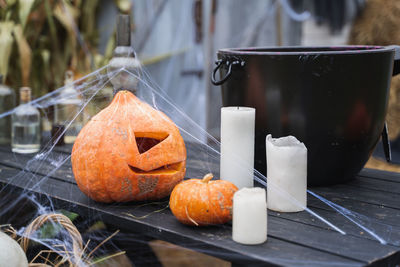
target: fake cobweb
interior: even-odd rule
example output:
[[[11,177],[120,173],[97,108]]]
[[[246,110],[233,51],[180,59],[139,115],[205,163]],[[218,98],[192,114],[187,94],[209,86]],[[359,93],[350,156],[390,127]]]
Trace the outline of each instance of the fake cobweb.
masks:
[[[164,198],[156,202],[136,202],[103,204],[94,202],[80,192],[76,185],[71,169],[71,145],[55,146],[56,140],[50,140],[50,133],[44,133],[40,153],[27,155],[6,153],[10,149],[2,147],[0,153],[4,155],[13,155],[1,162],[1,180],[3,184],[0,191],[1,203],[0,215],[1,223],[9,223],[15,228],[18,235],[22,237],[27,235],[27,225],[36,217],[61,212],[69,216],[82,234],[87,248],[81,252],[83,257],[100,244],[92,258],[96,259],[112,251],[122,251],[145,244],[151,239],[161,239],[162,233],[170,237],[174,232],[168,228],[171,224],[179,224],[168,209],[168,199]],[[219,179],[220,142],[197,124],[176,105],[174,100],[156,85],[143,67],[134,71],[123,68],[110,71],[106,66],[72,83],[78,94],[81,101],[76,113],[72,113],[63,130],[57,135],[59,139],[76,119],[86,122],[108,104],[113,87],[110,81],[114,79],[123,79],[137,82],[136,96],[156,109],[162,111],[176,123],[185,142],[187,153],[186,178],[200,178],[209,173],[214,173],[215,179]],[[373,214],[363,215],[363,210],[352,206],[353,211],[313,192],[308,190],[309,205],[304,212],[293,214],[281,214],[269,211],[269,241],[262,247],[266,256],[269,252],[268,243],[277,236],[277,224],[273,222],[276,217],[287,219],[289,226],[298,221],[305,226],[311,225],[321,229],[330,229],[333,235],[348,235],[357,237],[362,233],[370,239],[383,244],[400,245],[400,229],[396,229],[378,218]],[[35,241],[32,254],[36,247],[42,247],[52,250],[82,266],[86,264],[68,253],[74,250],[74,245],[68,231],[58,225],[57,220],[53,220],[50,224],[31,234],[29,238]],[[60,93],[64,88],[59,89],[33,100],[31,104],[38,108],[45,119],[52,120],[52,109],[64,100]],[[182,237],[191,233],[196,239],[222,240],[230,238],[231,225],[212,226],[221,236],[210,233],[209,228],[183,228]],[[321,240],[310,232],[303,244],[319,244],[322,251],[331,251],[336,249],[326,240]],[[135,230],[127,224],[123,234],[118,234],[102,246],[102,242],[119,228],[124,219],[143,223]],[[271,259],[282,264],[311,265],[319,265],[323,262],[304,259],[305,261],[293,263],[289,257],[272,255]],[[186,245],[202,252],[227,259],[225,252],[212,251],[188,241]],[[267,186],[267,178],[261,173],[254,169],[254,178],[257,186]],[[289,236],[297,229],[283,227],[278,231],[287,231],[282,235]],[[152,259],[143,251],[143,262],[151,263]],[[301,205],[284,192],[279,191],[289,201]],[[15,111],[11,110],[0,115],[0,117],[9,116]],[[325,209],[315,203],[320,201],[325,203]],[[274,185],[268,183],[274,190],[278,190]],[[237,165],[244,165],[238,158]],[[299,242],[297,239],[289,242]]]

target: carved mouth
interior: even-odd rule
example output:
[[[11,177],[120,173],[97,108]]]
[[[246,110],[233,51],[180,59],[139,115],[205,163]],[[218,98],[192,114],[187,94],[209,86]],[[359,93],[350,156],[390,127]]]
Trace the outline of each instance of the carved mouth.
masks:
[[[176,173],[184,169],[184,167],[185,161],[181,162],[170,164],[165,165],[153,170],[149,171],[145,171],[135,167],[128,165],[132,172],[136,173],[137,174],[171,174]]]

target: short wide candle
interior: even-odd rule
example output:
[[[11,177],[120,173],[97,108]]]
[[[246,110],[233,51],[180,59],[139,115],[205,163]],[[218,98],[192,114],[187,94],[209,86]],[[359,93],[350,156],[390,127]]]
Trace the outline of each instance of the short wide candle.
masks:
[[[307,149],[304,144],[292,136],[290,136],[279,138],[273,138],[270,134],[266,138],[267,175],[267,192],[268,208],[275,211],[284,212],[296,212],[304,210],[307,204]]]
[[[234,183],[239,189],[245,187],[253,187],[254,155],[255,121],[255,109],[246,107],[223,107],[221,110],[221,148],[220,171],[220,178]]]
[[[233,208],[232,231],[232,238],[234,241],[242,244],[251,245],[261,244],[267,240],[267,206],[265,189],[259,188],[243,188],[235,193],[233,199]]]

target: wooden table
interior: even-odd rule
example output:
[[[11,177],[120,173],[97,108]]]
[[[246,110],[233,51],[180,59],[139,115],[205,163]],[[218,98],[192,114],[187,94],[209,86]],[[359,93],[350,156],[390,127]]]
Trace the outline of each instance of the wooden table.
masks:
[[[262,245],[246,246],[231,241],[231,225],[227,225],[199,228],[186,226],[181,224],[174,218],[169,209],[158,212],[153,212],[166,207],[167,201],[149,205],[141,203],[107,204],[97,203],[86,197],[79,189],[74,180],[69,159],[57,169],[57,163],[69,157],[71,147],[56,147],[51,154],[49,160],[31,161],[33,155],[17,155],[10,152],[9,148],[0,147],[0,185],[3,191],[11,191],[16,193],[26,190],[41,196],[49,196],[57,208],[65,208],[78,213],[83,217],[97,215],[106,223],[126,231],[141,233],[152,238],[166,241],[227,260],[237,264],[250,264],[296,266],[362,266],[371,265],[394,266],[400,264],[400,173],[395,173],[364,169],[355,180],[350,183],[328,187],[311,188],[312,191],[338,204],[362,215],[350,218],[359,222],[372,229],[387,240],[389,244],[383,245],[365,231],[309,194],[308,207],[347,232],[346,236],[340,234],[306,212],[288,214],[269,212],[268,223],[268,241]],[[30,170],[36,170],[36,176],[29,174]],[[189,161],[188,166],[197,164]],[[21,176],[21,171],[27,174]]]

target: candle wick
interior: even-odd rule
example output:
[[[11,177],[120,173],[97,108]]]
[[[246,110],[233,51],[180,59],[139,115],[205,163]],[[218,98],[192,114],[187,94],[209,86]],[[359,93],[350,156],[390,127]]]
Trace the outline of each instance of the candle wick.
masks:
[[[239,110],[239,106],[238,105],[237,110]]]

